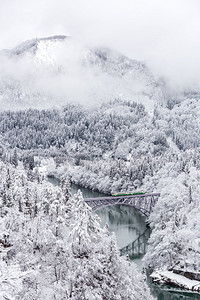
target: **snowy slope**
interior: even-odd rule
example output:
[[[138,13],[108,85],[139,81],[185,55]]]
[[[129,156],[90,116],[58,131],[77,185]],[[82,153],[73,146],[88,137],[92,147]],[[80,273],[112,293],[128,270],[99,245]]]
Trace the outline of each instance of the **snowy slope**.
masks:
[[[46,48],[57,42],[59,42],[64,40],[68,37],[64,36],[60,35],[61,36],[54,36],[47,38],[39,38],[41,39],[36,38],[22,43],[13,49],[9,50],[7,50],[7,54],[14,55],[22,55],[25,53],[29,52],[35,54],[36,54],[40,51],[41,47],[42,46],[46,45]]]
[[[118,98],[125,100],[137,101],[144,104],[147,110],[152,113],[155,103],[162,103],[165,97],[163,91],[162,84],[156,81],[150,70],[147,68],[143,62],[132,60],[114,51],[105,48],[89,49],[71,38],[64,36],[54,36],[54,37],[35,39],[24,42],[15,48],[0,53],[1,78],[0,83],[0,105],[1,109],[13,108],[13,104],[16,108],[27,107],[48,107],[65,104],[69,102],[85,104],[89,106]]]

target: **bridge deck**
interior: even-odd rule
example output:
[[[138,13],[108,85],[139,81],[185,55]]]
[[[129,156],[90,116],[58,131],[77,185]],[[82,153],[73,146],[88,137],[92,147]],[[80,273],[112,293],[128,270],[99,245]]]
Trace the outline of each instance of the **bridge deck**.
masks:
[[[160,193],[151,193],[147,194],[135,195],[119,196],[111,196],[101,197],[89,198],[85,198],[86,203],[87,202],[97,200],[111,200],[116,199],[116,200],[118,199],[119,200],[123,198],[144,198],[152,196],[156,196],[159,197],[160,195]]]

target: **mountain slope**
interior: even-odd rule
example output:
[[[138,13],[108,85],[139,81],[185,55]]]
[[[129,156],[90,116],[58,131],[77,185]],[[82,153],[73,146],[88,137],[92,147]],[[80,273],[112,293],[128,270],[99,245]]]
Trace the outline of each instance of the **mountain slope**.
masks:
[[[162,84],[156,81],[151,72],[144,63],[130,59],[114,51],[104,48],[89,49],[71,38],[64,36],[54,36],[47,38],[35,39],[25,42],[13,49],[5,51],[0,54],[1,75],[0,86],[0,109],[31,107],[49,107],[57,105],[63,105],[69,102],[78,103],[91,106],[119,98],[123,100],[129,100],[138,102],[143,104],[149,112],[153,111],[154,104],[165,100]]]

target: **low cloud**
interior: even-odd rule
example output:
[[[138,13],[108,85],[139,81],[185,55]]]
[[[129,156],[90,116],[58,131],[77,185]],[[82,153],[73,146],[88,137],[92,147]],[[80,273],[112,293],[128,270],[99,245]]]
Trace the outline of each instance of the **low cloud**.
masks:
[[[77,38],[90,47],[95,46],[107,46],[119,51],[130,57],[146,61],[156,75],[165,77],[173,87],[178,88],[200,87],[199,79],[200,73],[200,43],[199,39],[200,29],[200,20],[199,16],[200,4],[199,0],[171,0],[167,1],[163,0],[109,0],[105,1],[95,0],[88,0],[84,1],[78,0],[62,0],[58,1],[52,0],[37,0],[33,1],[21,0],[0,0],[1,35],[0,48],[10,48],[15,46],[22,41],[30,38],[48,36],[56,34],[68,34]]]

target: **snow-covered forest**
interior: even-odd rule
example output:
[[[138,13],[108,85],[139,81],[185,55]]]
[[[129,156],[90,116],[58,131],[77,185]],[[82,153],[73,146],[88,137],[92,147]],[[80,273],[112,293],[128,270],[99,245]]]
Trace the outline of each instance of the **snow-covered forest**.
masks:
[[[200,158],[198,133],[200,129],[193,113],[194,122],[189,122],[192,112],[187,110],[187,103],[191,104],[195,112],[197,108],[197,99],[192,100],[186,100],[184,105],[176,104],[166,113],[167,108],[156,108],[152,119],[145,110],[144,106],[140,104],[116,100],[103,106],[97,111],[86,110],[79,106],[73,106],[69,105],[61,110],[32,110],[13,112],[2,112],[0,126],[2,134],[2,159],[12,164],[16,167],[19,159],[25,168],[38,172],[42,170],[45,175],[62,176],[69,176],[71,181],[90,188],[106,193],[138,189],[142,189],[149,192],[161,192],[160,200],[150,218],[150,222],[153,232],[149,242],[149,249],[145,259],[145,264],[154,268],[180,269],[185,271],[198,272],[200,259],[199,244],[200,240],[199,233],[200,224],[199,209]],[[189,126],[190,133],[184,128]],[[3,151],[6,144],[8,151]],[[178,121],[179,127],[174,123]]]
[[[56,188],[40,178],[39,174],[32,172],[26,173],[21,166],[15,168],[0,161],[1,178],[0,183],[0,192],[1,196],[0,211],[0,299],[64,299],[125,299],[153,299],[145,283],[144,279],[135,266],[125,259],[120,257],[115,238],[111,235],[106,227],[102,229],[99,223],[99,217],[93,214],[91,210],[84,201],[80,191],[72,198],[69,191],[70,186],[69,181],[64,178],[61,182],[61,188]]]
[[[56,53],[54,47],[65,41],[72,52],[70,43],[66,37],[61,36],[44,39],[35,39],[27,42],[12,50],[4,51],[0,64],[10,63],[9,70],[1,71],[3,80],[0,80],[0,173],[0,299],[48,299],[129,300],[153,299],[147,287],[143,276],[129,260],[121,258],[114,237],[110,235],[107,227],[101,228],[97,217],[85,203],[80,192],[74,196],[70,195],[70,181],[79,185],[108,194],[115,192],[137,191],[156,192],[160,193],[159,200],[148,220],[152,231],[147,252],[144,258],[144,266],[156,270],[163,270],[187,273],[199,280],[200,264],[200,138],[200,115],[199,92],[191,90],[178,93],[171,90],[164,81],[155,79],[144,63],[128,58],[108,49],[87,49],[82,56],[71,62],[68,70],[69,57],[64,56],[65,62],[51,55]],[[75,87],[73,91],[65,87],[64,94],[59,94],[71,76],[77,79],[80,91]],[[47,174],[61,179],[61,187],[54,187],[44,179]],[[20,69],[24,60],[23,71],[20,78],[10,71],[15,65]],[[75,99],[82,97],[81,104],[76,104]],[[49,87],[56,77],[54,89]],[[83,105],[93,99],[92,105]],[[9,110],[4,107],[7,102]],[[39,79],[37,73],[42,74]]]

